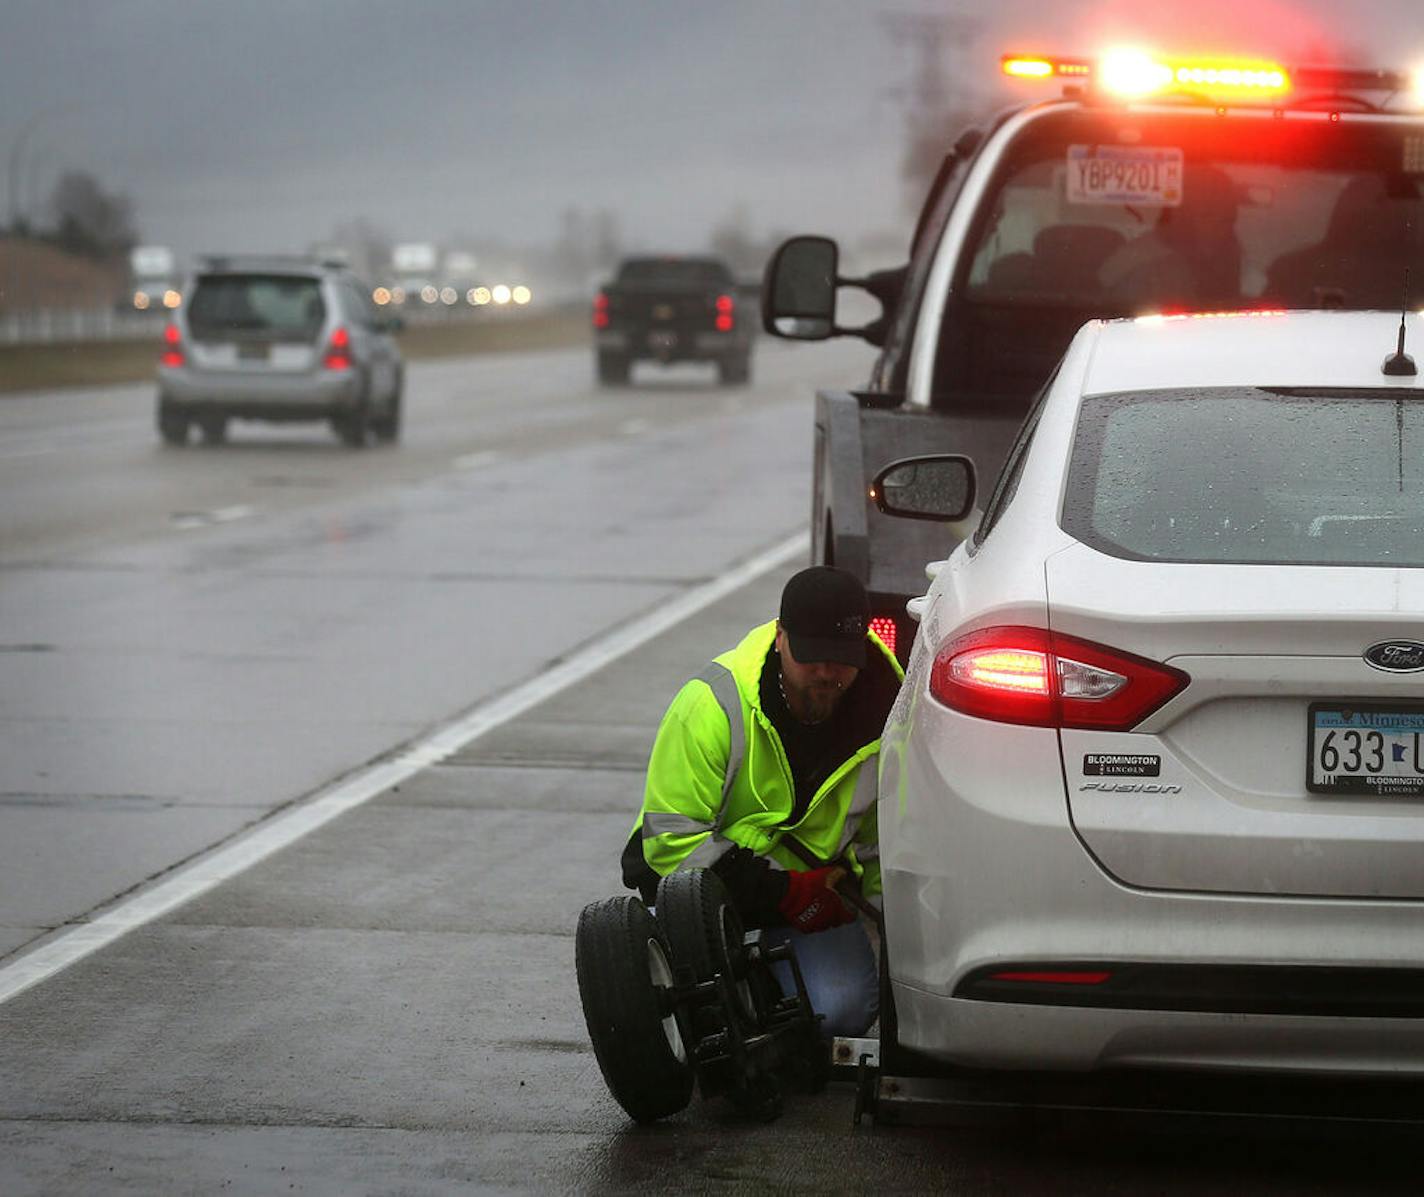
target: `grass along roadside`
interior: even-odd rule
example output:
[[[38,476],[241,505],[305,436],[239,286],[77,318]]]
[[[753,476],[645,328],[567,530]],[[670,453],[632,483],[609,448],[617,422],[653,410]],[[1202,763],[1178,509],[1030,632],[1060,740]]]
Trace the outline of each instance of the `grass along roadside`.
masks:
[[[150,339],[0,346],[0,393],[80,386],[97,386],[153,380],[159,348],[159,327]],[[411,324],[399,336],[402,352],[408,360],[487,353],[536,350],[588,343],[589,329],[587,314],[581,308],[529,313],[493,314],[446,322]]]

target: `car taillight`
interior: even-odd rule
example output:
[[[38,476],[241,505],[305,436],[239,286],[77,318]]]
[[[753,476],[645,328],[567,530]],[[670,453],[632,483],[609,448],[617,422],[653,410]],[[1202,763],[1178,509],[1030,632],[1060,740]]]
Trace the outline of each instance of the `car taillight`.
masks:
[[[716,330],[725,332],[731,331],[735,326],[734,305],[733,297],[724,294],[717,297],[715,304],[716,311],[715,324]]]
[[[179,367],[184,364],[185,358],[182,348],[181,334],[176,326],[168,323],[163,331],[164,348],[160,357],[161,365],[169,367]]]
[[[350,355],[350,340],[348,331],[343,327],[338,326],[332,333],[323,360],[323,367],[330,370],[343,370],[351,368],[352,362]]]
[[[870,619],[870,629],[882,642],[891,654],[895,654],[897,643],[897,627],[894,619],[886,616],[881,616]]]
[[[930,693],[951,709],[988,720],[1036,726],[1128,731],[1188,685],[1189,675],[1170,666],[1092,642],[1031,627],[1007,626],[979,630],[948,643],[937,654],[930,676]]]
[[[595,297],[593,303],[593,314],[592,319],[594,328],[599,329],[609,327],[609,300],[607,294],[600,291]]]

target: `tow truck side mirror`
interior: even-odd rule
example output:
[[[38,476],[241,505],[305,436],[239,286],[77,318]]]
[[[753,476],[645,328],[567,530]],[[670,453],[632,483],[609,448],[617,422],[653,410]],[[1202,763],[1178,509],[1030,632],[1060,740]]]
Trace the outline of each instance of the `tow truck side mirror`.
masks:
[[[863,279],[838,276],[839,248],[833,239],[817,236],[799,236],[782,243],[767,265],[762,288],[762,321],[764,330],[771,335],[791,340],[820,340],[847,335],[858,336],[875,346],[883,346],[888,325],[888,314],[897,302],[907,268],[875,272]],[[850,286],[862,289],[879,301],[883,310],[877,319],[860,328],[845,328],[835,323],[837,287]]]
[[[898,517],[953,522],[964,520],[973,510],[976,491],[975,469],[971,460],[963,455],[928,455],[898,460],[884,467],[876,476],[871,486],[870,494],[878,509],[885,514]]]
[[[802,236],[789,239],[776,250],[765,271],[762,292],[762,320],[764,330],[771,335],[794,340],[824,340],[834,335],[839,252],[837,243],[828,237]]]

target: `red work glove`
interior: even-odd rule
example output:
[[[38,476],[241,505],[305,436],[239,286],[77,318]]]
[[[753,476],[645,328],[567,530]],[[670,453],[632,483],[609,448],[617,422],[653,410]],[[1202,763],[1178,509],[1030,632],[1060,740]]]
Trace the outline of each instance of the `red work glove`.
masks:
[[[789,883],[785,894],[778,905],[778,909],[792,927],[803,933],[813,933],[851,922],[855,917],[832,888],[846,875],[844,869],[837,866],[826,866],[808,871],[792,871],[788,873]]]

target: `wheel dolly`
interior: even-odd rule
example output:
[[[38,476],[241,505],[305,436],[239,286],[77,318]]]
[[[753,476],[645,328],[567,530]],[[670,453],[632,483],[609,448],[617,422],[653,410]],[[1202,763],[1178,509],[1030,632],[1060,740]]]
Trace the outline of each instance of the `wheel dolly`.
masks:
[[[581,1000],[596,1058],[612,1095],[634,1120],[643,1124],[679,1112],[689,1104],[695,1086],[703,1098],[723,1096],[749,1117],[768,1121],[781,1113],[784,1086],[819,1089],[830,1075],[830,1058],[792,946],[767,947],[760,931],[746,932],[719,878],[706,869],[690,869],[662,878],[652,910],[635,897],[612,897],[583,908],[576,933],[576,967]],[[788,964],[795,992],[784,995],[771,969],[778,961]]]
[[[854,1123],[858,1126],[868,1117],[877,1126],[968,1126],[1058,1130],[1079,1126],[1196,1133],[1230,1125],[1282,1135],[1342,1131],[1352,1135],[1365,1131],[1405,1135],[1415,1142],[1424,1130],[1424,1097],[1415,1081],[1340,1077],[1283,1078],[1269,1075],[1216,1075],[1163,1070],[1080,1074],[1053,1072],[999,1072],[938,1065],[893,1046],[882,1055],[882,1042],[874,1038],[835,1038],[832,1043],[833,1076],[855,1085]]]

